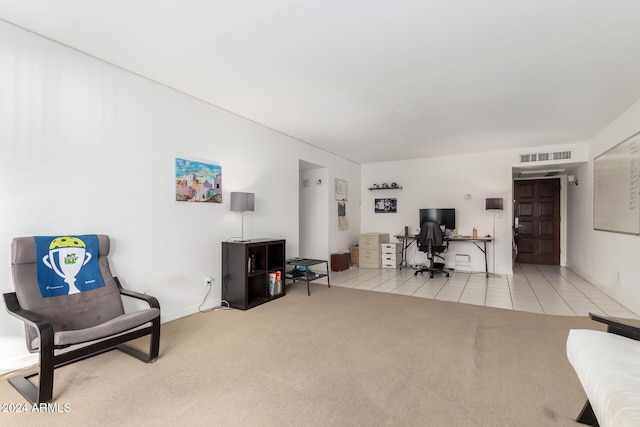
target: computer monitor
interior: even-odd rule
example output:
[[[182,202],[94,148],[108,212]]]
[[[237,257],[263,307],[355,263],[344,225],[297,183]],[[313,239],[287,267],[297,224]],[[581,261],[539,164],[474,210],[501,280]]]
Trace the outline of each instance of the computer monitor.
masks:
[[[437,208],[439,209],[431,208],[427,209],[419,209],[420,228],[423,223],[429,221],[438,223],[446,229],[450,230],[454,230],[456,228],[455,217],[455,208]]]

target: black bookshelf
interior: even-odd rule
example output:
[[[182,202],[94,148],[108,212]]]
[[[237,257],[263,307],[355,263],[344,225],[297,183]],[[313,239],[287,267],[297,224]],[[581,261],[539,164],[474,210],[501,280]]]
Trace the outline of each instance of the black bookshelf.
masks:
[[[252,239],[247,241],[227,242],[222,242],[222,299],[228,302],[230,306],[237,309],[246,310],[285,295],[285,248],[286,244],[285,240],[269,239]],[[270,292],[269,279],[270,274],[280,272],[281,280],[279,290],[276,285],[272,296]]]

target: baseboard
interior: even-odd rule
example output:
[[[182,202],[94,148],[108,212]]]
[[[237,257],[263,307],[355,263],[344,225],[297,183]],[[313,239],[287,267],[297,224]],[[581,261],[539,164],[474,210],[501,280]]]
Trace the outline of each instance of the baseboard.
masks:
[[[15,371],[34,365],[38,363],[39,359],[37,354],[32,354],[27,352],[26,348],[26,344],[24,342],[24,338],[20,339],[20,343],[24,348],[25,354],[21,354],[10,358],[3,358],[0,362],[0,375],[4,375],[9,373]]]
[[[28,353],[23,337],[16,338],[6,339],[9,343],[5,343],[5,338],[0,340],[0,347],[7,348],[24,349],[24,353],[12,355],[8,357],[3,356],[0,360],[0,376],[37,364],[39,359],[37,354]],[[168,313],[161,311],[161,322],[165,323],[195,314],[201,310],[205,311],[220,306],[220,300],[205,304],[201,307],[198,305],[191,306],[183,309]],[[16,349],[16,354],[20,351]]]
[[[176,311],[169,313],[161,312],[161,323],[165,323],[195,314],[202,310],[202,311],[206,311],[220,306],[222,300],[215,300],[205,304],[201,306],[197,305],[192,306]]]

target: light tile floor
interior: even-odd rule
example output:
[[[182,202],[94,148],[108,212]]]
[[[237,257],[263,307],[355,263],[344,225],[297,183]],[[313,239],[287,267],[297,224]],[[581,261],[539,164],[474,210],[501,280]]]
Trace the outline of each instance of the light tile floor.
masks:
[[[567,268],[558,266],[526,264],[515,264],[513,275],[504,275],[486,278],[484,273],[454,272],[447,278],[443,275],[435,275],[432,280],[427,273],[414,275],[415,270],[410,268],[398,269],[359,269],[355,267],[341,272],[331,272],[330,278],[332,286],[391,293],[441,300],[547,314],[575,316],[587,316],[589,312],[607,316],[636,319],[640,317],[608,296],[593,285]],[[311,283],[326,284],[326,278]],[[297,282],[304,286],[303,282]]]

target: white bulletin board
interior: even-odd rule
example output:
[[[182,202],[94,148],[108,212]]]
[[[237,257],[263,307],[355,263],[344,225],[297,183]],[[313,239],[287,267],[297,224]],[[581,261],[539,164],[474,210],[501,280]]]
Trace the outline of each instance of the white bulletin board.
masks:
[[[598,230],[640,235],[640,131],[598,156],[594,161],[594,229]]]

